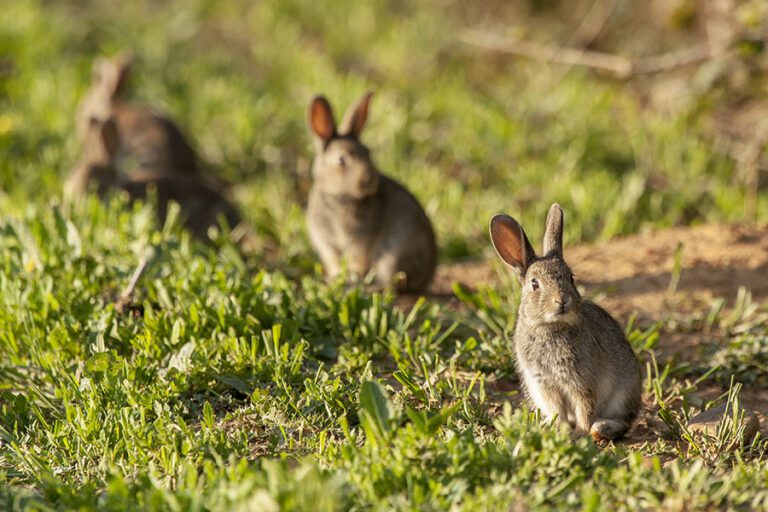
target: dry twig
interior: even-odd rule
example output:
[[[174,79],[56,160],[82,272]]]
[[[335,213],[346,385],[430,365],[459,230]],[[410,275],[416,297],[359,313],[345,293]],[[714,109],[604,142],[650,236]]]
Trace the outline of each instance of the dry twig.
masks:
[[[623,79],[640,74],[651,74],[664,72],[705,61],[715,56],[707,44],[700,44],[666,53],[634,60],[618,55],[566,47],[559,47],[528,42],[511,40],[477,30],[471,29],[461,33],[458,38],[464,43],[495,51],[516,55],[536,60],[540,60],[562,65],[581,66],[610,72]]]
[[[145,273],[151,258],[151,254],[149,253],[143,256],[134,270],[128,284],[115,301],[114,304],[115,310],[120,314],[122,314],[131,302],[132,296],[140,278]]]

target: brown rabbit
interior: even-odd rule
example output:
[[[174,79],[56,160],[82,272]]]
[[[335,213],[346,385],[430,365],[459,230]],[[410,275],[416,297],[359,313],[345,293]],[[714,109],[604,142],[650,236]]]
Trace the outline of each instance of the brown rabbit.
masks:
[[[240,222],[240,215],[224,195],[223,191],[200,176],[166,175],[160,174],[145,166],[127,175],[119,174],[114,164],[120,144],[116,123],[110,119],[103,121],[91,120],[86,131],[82,157],[70,174],[65,187],[65,192],[71,200],[85,195],[93,186],[101,197],[105,197],[111,190],[126,190],[132,199],[146,199],[149,190],[153,190],[157,198],[157,220],[161,226],[165,221],[170,201],[178,202],[181,209],[181,217],[185,227],[197,238],[205,240],[210,227],[218,225],[220,218],[224,219],[230,228],[235,228]]]
[[[579,433],[589,433],[597,442],[618,439],[629,430],[641,407],[641,382],[640,365],[620,325],[600,306],[581,297],[575,285],[572,272],[563,258],[563,212],[558,204],[553,204],[547,217],[542,256],[536,254],[520,224],[508,215],[496,215],[490,221],[490,232],[493,245],[501,259],[514,269],[522,285],[522,290],[515,332],[516,363],[529,398],[545,417],[567,422]]]
[[[434,275],[437,257],[436,241],[432,226],[426,214],[416,199],[403,185],[379,172],[371,158],[368,149],[359,139],[366,122],[372,93],[367,93],[348,111],[338,129],[329,102],[320,95],[312,100],[309,111],[309,128],[314,137],[316,153],[312,171],[313,183],[309,197],[307,217],[310,238],[329,276],[336,276],[341,270],[344,262],[353,275],[363,277],[372,272],[378,286],[394,285],[397,290],[403,292],[418,292],[426,289]]]
[[[187,174],[198,171],[199,163],[196,154],[179,128],[167,117],[155,112],[146,106],[130,103],[124,100],[125,87],[131,65],[131,58],[125,54],[111,59],[101,58],[94,61],[91,86],[78,108],[76,121],[79,138],[85,140],[92,121],[102,121],[112,119],[116,126],[120,142],[115,163],[118,168],[141,166],[163,174]]]

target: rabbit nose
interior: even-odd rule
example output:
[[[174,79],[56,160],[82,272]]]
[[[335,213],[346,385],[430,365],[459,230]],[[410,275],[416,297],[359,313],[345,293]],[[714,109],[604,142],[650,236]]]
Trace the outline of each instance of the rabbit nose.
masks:
[[[373,178],[371,175],[367,175],[360,178],[359,183],[361,188],[366,188],[372,184]]]
[[[560,298],[555,300],[555,301],[560,307],[560,312],[563,313],[568,310],[571,304],[572,300],[570,296],[561,296]]]

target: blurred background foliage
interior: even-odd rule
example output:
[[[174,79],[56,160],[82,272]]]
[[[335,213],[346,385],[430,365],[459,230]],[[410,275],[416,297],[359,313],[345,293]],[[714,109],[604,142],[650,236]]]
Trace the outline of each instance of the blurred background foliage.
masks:
[[[0,213],[17,216],[30,206],[59,200],[62,180],[79,154],[73,128],[74,109],[89,83],[93,58],[128,50],[137,58],[130,84],[133,96],[171,114],[184,128],[211,166],[233,183],[237,201],[262,234],[276,242],[285,261],[308,252],[301,210],[308,189],[311,148],[305,126],[306,107],[313,93],[325,93],[340,112],[367,88],[377,91],[365,137],[380,168],[406,183],[426,206],[437,227],[444,262],[475,256],[487,249],[486,220],[501,210],[520,217],[535,238],[548,204],[558,200],[568,212],[567,235],[571,242],[600,240],[653,227],[725,221],[767,222],[765,143],[768,139],[765,37],[768,2],[760,0],[569,1],[549,0],[466,2],[451,0],[346,2],[339,0],[125,2],[118,8],[111,2],[12,0],[0,10]],[[704,46],[706,56],[689,65],[673,66],[664,72],[621,76],[583,66],[569,66],[487,50],[461,40],[468,28],[511,41],[537,43],[558,53],[565,48],[641,59]]]

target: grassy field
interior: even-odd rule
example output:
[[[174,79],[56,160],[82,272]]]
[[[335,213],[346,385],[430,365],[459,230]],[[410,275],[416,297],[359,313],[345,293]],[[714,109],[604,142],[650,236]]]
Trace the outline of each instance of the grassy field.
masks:
[[[503,210],[520,219],[533,239],[539,240],[547,207],[557,200],[567,213],[566,243],[592,243],[651,229],[716,222],[768,222],[765,190],[751,219],[745,209],[747,191],[732,160],[718,152],[706,123],[710,97],[693,95],[670,112],[644,109],[631,85],[602,78],[582,69],[569,70],[485,53],[457,40],[457,31],[474,25],[514,23],[518,12],[502,2],[488,4],[496,15],[449,0],[405,2],[327,0],[138,2],[95,2],[11,0],[0,11],[0,509],[157,510],[404,510],[568,508],[595,510],[768,508],[768,444],[761,439],[734,450],[735,430],[707,439],[693,438],[685,427],[696,390],[712,384],[726,391],[732,382],[768,389],[768,307],[749,298],[691,319],[671,315],[654,323],[625,325],[631,341],[647,366],[645,401],[666,429],[654,441],[603,448],[540,420],[519,404],[510,338],[516,307],[516,283],[501,271],[496,285],[457,290],[459,306],[421,299],[410,311],[394,307],[392,296],[325,282],[303,227],[312,146],[304,122],[311,95],[323,92],[341,109],[369,88],[376,92],[365,137],[380,168],[408,185],[425,206],[436,227],[442,264],[494,259],[486,228],[490,216]],[[128,208],[119,200],[62,206],[61,183],[78,156],[73,113],[89,83],[92,58],[126,49],[136,55],[131,93],[171,114],[186,130],[213,169],[231,182],[237,203],[270,252],[242,255],[222,237],[212,247],[193,242],[173,221],[157,232],[149,207]],[[663,359],[656,349],[660,335],[688,330],[700,332],[707,357]],[[112,303],[147,250],[154,258],[129,311],[118,313]]]

